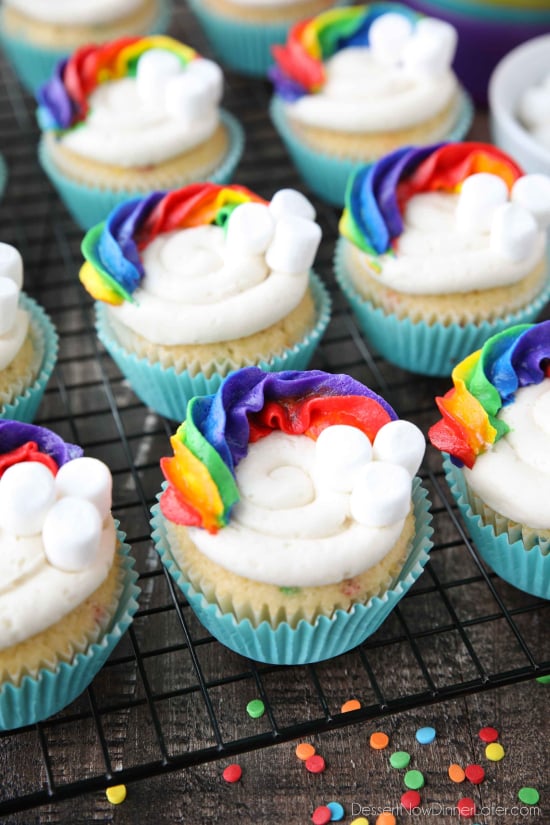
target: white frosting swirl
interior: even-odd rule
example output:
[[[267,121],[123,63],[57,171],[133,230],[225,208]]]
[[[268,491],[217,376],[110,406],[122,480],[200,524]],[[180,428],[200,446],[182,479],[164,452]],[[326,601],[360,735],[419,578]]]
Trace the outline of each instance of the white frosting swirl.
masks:
[[[546,530],[550,529],[550,392],[550,379],[544,379],[541,383],[521,388],[517,391],[513,403],[503,407],[498,414],[498,418],[506,422],[511,430],[487,451],[479,456],[471,470],[464,468],[465,477],[472,490],[494,510],[512,521],[531,528]]]
[[[135,12],[143,6],[143,0],[4,0],[5,5],[13,8],[32,19],[38,20],[45,23],[71,26],[82,25],[93,25],[105,23],[120,19]]]
[[[289,314],[300,302],[307,289],[308,270],[299,275],[269,270],[264,255],[236,254],[236,250],[227,248],[224,230],[218,226],[208,225],[161,234],[141,253],[145,276],[138,290],[134,293],[135,303],[126,302],[110,309],[116,319],[152,342],[165,345],[204,344],[230,340],[250,335],[267,328]]]
[[[205,142],[216,130],[219,120],[219,110],[214,102],[196,118],[180,117],[170,112],[166,105],[163,92],[159,91],[156,100],[146,100],[139,94],[136,79],[129,77],[100,84],[89,97],[89,111],[86,120],[60,137],[61,144],[79,155],[98,162],[120,166],[126,168],[153,165],[168,160]]]
[[[376,60],[367,47],[351,47],[338,52],[325,62],[326,83],[318,93],[301,97],[295,102],[286,104],[288,115],[305,125],[332,130],[337,129],[351,133],[394,131],[415,126],[436,116],[446,108],[457,90],[456,76],[449,69],[436,77],[411,71],[399,65],[386,65]]]
[[[7,333],[0,335],[0,370],[6,369],[14,359],[21,348],[27,336],[30,322],[29,314],[24,309],[18,309],[16,313],[14,324]]]

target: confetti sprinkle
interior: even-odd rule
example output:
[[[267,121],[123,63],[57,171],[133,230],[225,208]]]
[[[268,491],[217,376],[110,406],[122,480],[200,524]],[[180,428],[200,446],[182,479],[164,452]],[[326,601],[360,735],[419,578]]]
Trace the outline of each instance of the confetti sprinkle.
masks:
[[[424,787],[425,781],[423,774],[417,770],[409,770],[405,775],[403,780],[406,787],[411,790],[418,790]]]
[[[241,779],[242,775],[242,768],[238,764],[234,763],[227,766],[224,770],[222,775],[224,780],[229,783],[233,783],[237,782]]]
[[[455,783],[459,784],[463,782],[466,776],[464,771],[460,765],[454,763],[449,766],[448,771],[449,778]]]
[[[247,712],[250,717],[255,719],[261,717],[265,712],[265,707],[264,702],[260,699],[256,699],[249,701],[246,707]]]
[[[394,815],[390,812],[385,811],[378,816],[376,820],[376,825],[396,825],[396,819]]]
[[[460,816],[465,817],[473,817],[476,813],[476,808],[474,800],[470,798],[463,798],[458,801],[457,806]]]
[[[396,769],[403,769],[407,768],[410,763],[411,757],[409,753],[404,751],[398,751],[393,753],[390,757],[389,761],[391,766]]]
[[[331,821],[332,815],[330,810],[328,806],[323,805],[316,808],[313,813],[311,817],[312,822],[316,825],[327,825]]]
[[[518,797],[520,801],[527,805],[535,805],[539,802],[540,798],[540,794],[535,788],[529,787],[522,787],[518,792]]]
[[[331,821],[339,821],[343,819],[344,815],[344,809],[342,805],[336,801],[326,803],[331,813]]]
[[[305,760],[305,766],[308,771],[315,774],[323,772],[325,769],[326,765],[325,761],[323,757],[317,754],[311,756]]]
[[[387,734],[383,732],[378,731],[371,734],[370,739],[370,746],[374,749],[379,750],[384,749],[388,746],[389,742],[389,738]]]
[[[536,681],[542,684],[550,684],[550,674],[542,676],[538,677],[537,677]]]
[[[483,767],[479,765],[475,764],[471,764],[466,767],[465,772],[466,777],[472,784],[476,785],[480,784],[484,781],[485,777],[485,771]]]
[[[416,738],[419,743],[423,745],[430,744],[435,740],[436,736],[436,732],[434,728],[429,726],[424,727],[420,728],[416,731]]]
[[[484,727],[478,733],[479,737],[483,742],[487,743],[491,743],[496,741],[499,737],[499,732],[493,727]]]
[[[296,747],[295,753],[298,759],[305,761],[315,754],[316,751],[314,746],[308,743],[299,743]]]
[[[500,743],[494,742],[487,745],[485,752],[486,757],[491,761],[500,761],[504,757],[505,753],[503,746]]]
[[[361,708],[361,704],[359,700],[355,699],[352,699],[345,702],[341,707],[341,713],[345,713],[357,710]]]
[[[401,804],[407,811],[411,811],[419,806],[421,801],[421,797],[417,790],[410,790],[401,795]]]
[[[363,817],[358,817],[351,822],[350,825],[369,825],[369,822],[367,818]]]
[[[122,803],[126,798],[127,794],[127,790],[125,785],[121,784],[119,785],[110,787],[106,789],[106,796],[108,800],[111,804],[117,805]]]

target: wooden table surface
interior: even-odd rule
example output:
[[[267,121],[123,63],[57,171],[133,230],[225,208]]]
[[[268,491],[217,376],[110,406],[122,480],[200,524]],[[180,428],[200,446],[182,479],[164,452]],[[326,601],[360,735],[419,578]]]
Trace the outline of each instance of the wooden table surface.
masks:
[[[550,671],[549,607],[495,578],[479,561],[462,531],[442,476],[439,456],[430,448],[422,473],[433,504],[435,547],[427,571],[379,631],[358,650],[313,667],[281,668],[253,665],[215,643],[198,624],[181,597],[176,600],[150,543],[147,513],[161,482],[158,458],[167,452],[172,427],[140,404],[95,339],[91,304],[77,282],[82,232],[72,222],[35,161],[36,130],[33,101],[23,93],[7,66],[0,71],[0,150],[9,163],[10,181],[0,208],[0,239],[20,246],[26,263],[26,288],[51,314],[62,337],[59,363],[40,410],[40,421],[109,463],[115,479],[115,514],[127,532],[141,577],[142,594],[135,624],[88,692],[54,719],[23,731],[0,734],[0,813],[5,823],[148,823],[205,823],[309,823],[315,807],[336,800],[344,806],[346,825],[361,814],[374,824],[377,810],[399,806],[404,772],[389,767],[388,755],[398,749],[411,753],[411,767],[425,774],[421,812],[399,812],[397,822],[506,824],[550,823],[549,714],[550,687],[534,680],[538,666]],[[325,236],[316,267],[330,285],[334,303],[334,319],[312,366],[352,374],[389,398],[400,414],[415,421],[425,431],[436,418],[432,397],[448,388],[448,380],[426,379],[401,372],[370,352],[331,279],[331,261],[339,211],[316,202]],[[227,75],[226,106],[245,123],[248,145],[236,179],[269,197],[277,187],[301,185],[267,118],[268,84]],[[178,5],[171,33],[207,52],[206,45],[182,2]],[[481,786],[452,784],[446,772],[451,763],[483,765],[487,775]],[[294,753],[297,740],[311,742],[327,762],[323,774],[309,774]],[[506,754],[500,763],[489,762],[477,731],[488,724],[498,729]],[[105,799],[106,775],[128,770],[127,801],[115,807]],[[537,787],[541,795],[540,805],[523,810],[516,794],[521,786]],[[461,821],[454,807],[461,797],[473,797],[480,813],[474,818]],[[246,714],[246,702],[258,696],[265,698],[269,713],[254,721]],[[470,138],[489,139],[486,113],[477,112]],[[243,768],[241,781],[230,785],[222,779],[223,768],[235,761]],[[429,725],[436,729],[437,739],[424,747],[414,740],[417,728]],[[387,732],[389,748],[377,751],[368,745],[372,731]],[[363,704],[357,714],[341,715],[341,705],[352,697]],[[41,804],[18,811],[19,800],[34,796]],[[42,804],[49,786],[56,800]]]

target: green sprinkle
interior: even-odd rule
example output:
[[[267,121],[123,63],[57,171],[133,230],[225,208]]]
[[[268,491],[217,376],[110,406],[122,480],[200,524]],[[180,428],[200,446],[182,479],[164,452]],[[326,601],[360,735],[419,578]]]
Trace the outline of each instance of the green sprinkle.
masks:
[[[410,770],[405,774],[404,779],[404,783],[407,788],[411,790],[418,790],[424,787],[425,782],[423,774],[417,770]]]
[[[409,753],[404,751],[398,751],[393,753],[390,757],[389,761],[391,766],[396,769],[402,769],[407,768],[410,762],[411,757]]]
[[[300,592],[301,588],[297,587],[280,587],[279,589],[281,593],[285,595],[289,595],[289,596],[298,594]]]
[[[264,714],[265,710],[265,705],[261,699],[256,699],[249,701],[246,707],[247,712],[251,718],[255,719],[260,717]]]
[[[535,805],[539,802],[540,798],[540,794],[535,788],[529,787],[522,787],[518,792],[518,797],[520,801],[527,805]]]
[[[550,674],[542,676],[538,677],[537,677],[536,681],[542,684],[550,684]]]

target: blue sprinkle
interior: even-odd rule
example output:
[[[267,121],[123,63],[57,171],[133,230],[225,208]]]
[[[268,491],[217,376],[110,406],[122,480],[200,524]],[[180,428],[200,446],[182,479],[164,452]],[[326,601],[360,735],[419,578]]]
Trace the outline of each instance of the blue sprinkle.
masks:
[[[435,740],[436,736],[436,732],[434,728],[427,726],[418,729],[416,733],[416,738],[419,743],[423,745],[430,744]]]
[[[335,801],[327,803],[326,807],[330,810],[331,814],[331,821],[339,821],[343,819],[344,815],[344,807],[338,802]]]

